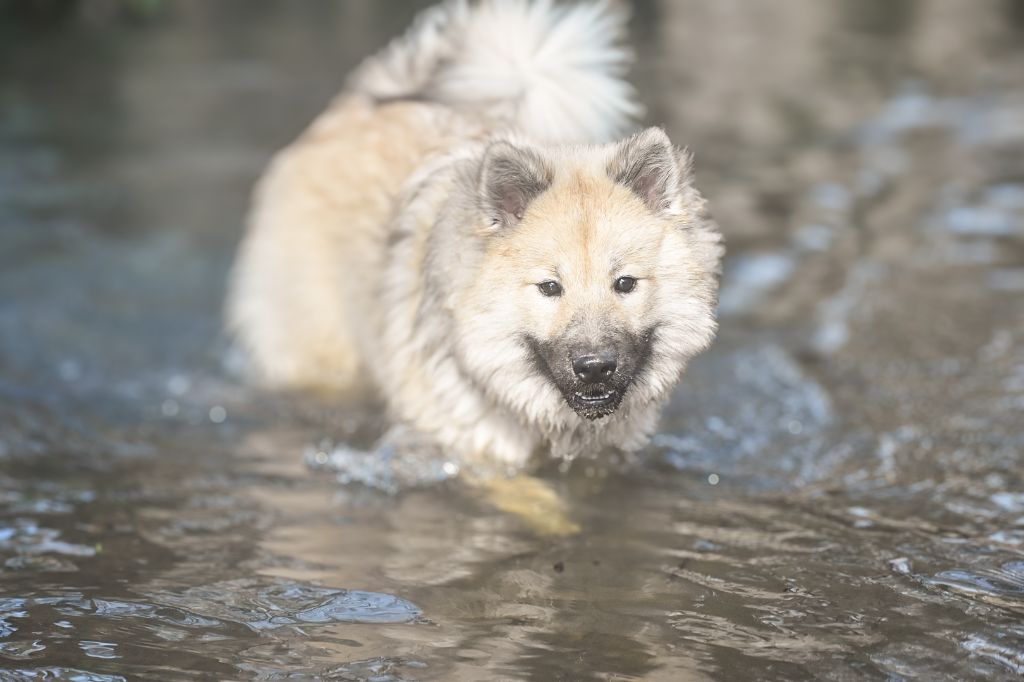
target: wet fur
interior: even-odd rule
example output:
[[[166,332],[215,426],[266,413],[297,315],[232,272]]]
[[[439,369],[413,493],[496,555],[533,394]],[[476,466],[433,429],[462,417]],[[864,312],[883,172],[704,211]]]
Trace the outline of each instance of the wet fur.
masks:
[[[689,157],[672,146],[662,131],[653,128],[618,142],[602,142],[622,126],[626,109],[597,121],[591,131],[557,126],[557,116],[541,126],[495,105],[443,99],[437,77],[387,70],[387,51],[359,71],[351,86],[297,142],[279,155],[258,187],[249,228],[234,272],[228,308],[230,328],[252,362],[255,374],[270,385],[381,394],[395,423],[449,455],[470,462],[498,462],[519,468],[540,450],[567,457],[611,447],[634,451],[645,443],[688,360],[712,341],[720,252],[719,233],[693,183]],[[595,410],[573,402],[582,391],[566,362],[576,353],[601,344],[619,353],[621,374],[608,384],[616,400]],[[453,49],[441,39],[426,47],[416,34],[388,50]],[[554,277],[564,284],[564,294],[555,300],[538,293],[537,282]],[[639,278],[635,292],[619,294],[611,286],[620,274]],[[447,11],[473,25],[463,3],[449,3]],[[497,0],[481,5],[506,10],[533,5]],[[414,85],[430,82],[417,98]]]

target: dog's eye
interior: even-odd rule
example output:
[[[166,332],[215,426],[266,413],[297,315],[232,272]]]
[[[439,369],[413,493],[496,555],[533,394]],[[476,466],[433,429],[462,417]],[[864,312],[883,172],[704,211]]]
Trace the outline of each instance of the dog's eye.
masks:
[[[632,291],[636,285],[637,279],[629,276],[624,276],[617,279],[614,284],[614,289],[620,293],[628,293]]]
[[[537,284],[538,288],[544,296],[553,297],[562,295],[562,286],[557,282],[550,280]]]

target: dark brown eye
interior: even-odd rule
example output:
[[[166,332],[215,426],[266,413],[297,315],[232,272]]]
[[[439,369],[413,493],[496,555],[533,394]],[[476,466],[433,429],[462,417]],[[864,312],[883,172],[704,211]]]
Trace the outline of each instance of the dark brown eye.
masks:
[[[628,276],[618,277],[614,284],[614,287],[617,292],[625,294],[631,292],[634,288],[637,282],[636,278]]]
[[[557,282],[550,280],[537,284],[538,288],[544,296],[553,297],[562,295],[562,286]]]

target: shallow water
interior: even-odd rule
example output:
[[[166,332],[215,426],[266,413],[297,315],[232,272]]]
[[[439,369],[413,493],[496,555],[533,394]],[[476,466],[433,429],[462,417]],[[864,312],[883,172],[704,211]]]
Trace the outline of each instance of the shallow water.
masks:
[[[582,531],[567,537],[545,537],[451,481],[390,493],[336,481],[330,445],[365,441],[375,426],[360,412],[256,393],[236,381],[218,321],[224,282],[252,183],[269,156],[321,108],[358,57],[406,24],[414,8],[406,4],[178,3],[126,18],[97,1],[53,24],[0,13],[0,680],[332,679],[345,680],[624,679],[1012,679],[1024,673],[1024,15],[1010,2],[697,3],[639,3],[633,32],[641,60],[634,76],[655,121],[696,152],[700,181],[728,238],[721,335],[713,349],[694,363],[643,461],[612,466],[590,460],[543,472]],[[344,474],[385,487],[393,471],[369,467]]]

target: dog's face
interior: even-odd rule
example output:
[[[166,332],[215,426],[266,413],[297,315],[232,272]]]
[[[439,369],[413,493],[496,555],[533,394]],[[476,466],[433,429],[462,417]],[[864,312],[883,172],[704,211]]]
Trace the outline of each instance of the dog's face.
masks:
[[[716,232],[704,214],[703,200],[689,184],[688,165],[660,130],[651,129],[619,144],[605,147],[546,150],[499,142],[489,147],[480,170],[481,209],[484,217],[485,252],[465,297],[468,316],[458,316],[473,348],[463,347],[463,357],[492,393],[538,415],[555,408],[548,403],[558,400],[589,421],[613,414],[626,399],[660,399],[675,382],[687,359],[708,344],[715,328],[713,313],[719,252]]]
[[[537,198],[518,228],[509,234],[503,247],[511,258],[501,265],[514,267],[519,301],[520,337],[536,369],[556,387],[567,404],[579,415],[592,420],[613,413],[638,375],[644,374],[656,328],[656,277],[664,234],[663,226],[644,209],[640,200],[610,179],[589,177],[578,171]]]

